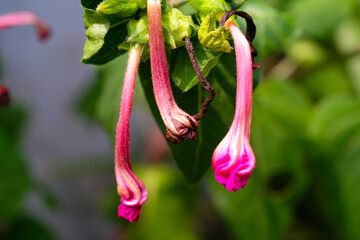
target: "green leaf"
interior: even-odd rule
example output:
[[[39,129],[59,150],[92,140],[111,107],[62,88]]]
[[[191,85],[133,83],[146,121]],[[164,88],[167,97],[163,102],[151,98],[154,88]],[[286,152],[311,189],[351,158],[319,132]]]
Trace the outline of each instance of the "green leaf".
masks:
[[[360,151],[360,101],[350,94],[341,93],[331,95],[319,102],[315,108],[310,122],[309,120],[308,131],[311,141],[313,162],[312,167],[314,178],[314,194],[316,198],[318,208],[322,213],[326,223],[332,234],[335,238],[356,239],[360,238],[360,232],[357,226],[360,224],[358,216],[360,210],[358,203],[360,200],[359,195]]]
[[[81,5],[83,8],[95,10],[98,5],[103,1],[101,0],[80,0]]]
[[[179,145],[169,144],[173,156],[180,169],[184,174],[189,183],[194,183],[198,181],[211,163],[212,153],[215,148],[227,131],[226,124],[223,123],[221,119],[221,112],[219,112],[211,105],[206,115],[199,123],[199,128],[197,131],[197,136],[195,140],[187,141]],[[149,63],[143,63],[141,67],[140,77],[145,94],[146,97],[156,121],[160,128],[164,131],[165,127],[163,123],[156,104],[152,89],[150,67]],[[173,92],[179,106],[184,110],[190,114],[195,114],[200,107],[201,102],[198,101],[203,99],[198,96],[203,92],[199,84],[199,87],[191,89],[188,93],[183,93],[177,88],[173,86]],[[220,101],[217,98],[213,101]]]
[[[247,2],[249,0],[227,0],[225,1],[229,3],[227,4],[230,4],[231,9],[236,9],[240,8],[243,4]]]
[[[334,0],[319,0],[315,1],[309,0],[304,0],[302,1],[291,1],[288,8],[288,12],[292,14],[295,18],[298,26],[300,26],[304,31],[305,35],[313,36],[320,39],[327,40],[331,36],[333,31],[342,23],[342,21],[352,15],[354,6],[354,0],[346,0],[342,1]],[[329,17],[329,13],[331,13],[331,17]]]
[[[335,93],[339,93],[343,92],[344,93],[348,92],[348,93],[352,92],[349,78],[345,70],[338,64],[327,64],[325,67],[318,69],[313,70],[306,75],[300,79],[300,82],[304,84],[311,95],[312,95],[313,99],[318,100],[331,95]]]
[[[299,39],[290,44],[289,45],[286,50],[286,51],[290,58],[294,60],[302,66],[302,67],[309,68],[323,64],[329,58],[329,54],[325,49],[324,47],[314,41],[307,40],[303,39]]]
[[[330,197],[338,194],[340,198],[339,202],[332,205],[332,207],[338,207],[337,212],[341,214],[335,217],[332,221],[339,224],[339,219],[343,219],[340,222],[348,239],[360,239],[360,229],[356,226],[359,226],[360,222],[358,215],[360,212],[360,207],[358,203],[360,202],[360,137],[360,131],[357,131],[348,143],[346,149],[336,160],[332,162],[332,167],[335,174],[335,181],[338,181],[339,189],[333,188],[328,196]]]
[[[230,53],[231,51],[229,42],[227,40],[229,33],[229,29],[228,29],[224,27],[220,27],[216,29],[216,18],[214,12],[213,13],[207,16],[203,21],[200,26],[198,33],[198,38],[200,42],[204,47],[209,49],[215,52],[220,51]]]
[[[171,69],[170,71],[172,79],[179,88],[184,92],[188,91],[198,83],[199,81],[194,71],[187,52],[186,48],[180,48],[172,51]],[[192,40],[193,41],[194,49],[202,74],[206,77],[210,72],[213,67],[215,67],[219,60],[221,53],[215,53],[210,50],[204,48],[195,37]]]
[[[360,126],[360,102],[355,97],[348,93],[341,93],[337,94],[333,94],[319,102],[309,124],[308,131],[309,136],[320,149],[326,148],[326,153],[330,156],[342,150],[341,146],[347,142],[345,142]]]
[[[205,17],[213,12],[217,15],[217,14],[221,14],[229,10],[227,3],[226,4],[225,0],[189,0],[189,3],[197,10],[202,22]]]
[[[124,18],[133,16],[138,10],[139,8],[139,3],[133,0],[104,0],[97,6],[96,11],[98,12],[105,15],[113,15]]]
[[[84,54],[82,60],[83,63],[88,64],[92,64],[99,65],[104,64],[110,61],[126,52],[123,50],[119,50],[118,47],[125,39],[127,33],[126,30],[125,23],[112,27],[109,20],[103,16],[99,14],[93,10],[85,9],[84,12],[84,24],[86,29],[86,33],[87,39],[85,43],[84,50]]]
[[[281,12],[273,8],[268,4],[261,2],[257,2],[255,3],[250,1],[243,6],[242,10],[248,13],[253,19],[256,25],[256,36],[253,45],[257,48],[258,52],[261,57],[266,57],[271,53],[279,49],[279,48],[283,48],[285,44],[295,37],[296,37],[298,32],[293,18],[289,15]],[[244,25],[244,21],[240,22],[241,18],[237,18],[238,22],[242,27],[242,29],[245,29]]]

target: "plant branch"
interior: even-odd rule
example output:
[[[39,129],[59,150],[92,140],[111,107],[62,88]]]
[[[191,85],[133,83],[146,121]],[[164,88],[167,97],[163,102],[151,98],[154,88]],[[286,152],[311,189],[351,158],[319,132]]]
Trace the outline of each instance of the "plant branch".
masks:
[[[258,54],[256,48],[252,45],[252,41],[254,40],[256,33],[256,26],[251,16],[245,12],[243,11],[242,11],[231,10],[226,13],[223,16],[220,21],[220,26],[225,26],[226,21],[234,14],[241,17],[245,19],[247,25],[246,34],[245,36],[249,43],[250,44],[251,52],[253,58],[257,56]]]
[[[196,120],[200,120],[206,113],[210,104],[215,97],[216,93],[215,91],[206,79],[202,73],[200,67],[196,58],[194,48],[192,43],[189,38],[185,37],[184,38],[184,39],[189,56],[195,72],[202,86],[209,94],[209,95],[205,100],[201,106],[200,112],[193,116]]]

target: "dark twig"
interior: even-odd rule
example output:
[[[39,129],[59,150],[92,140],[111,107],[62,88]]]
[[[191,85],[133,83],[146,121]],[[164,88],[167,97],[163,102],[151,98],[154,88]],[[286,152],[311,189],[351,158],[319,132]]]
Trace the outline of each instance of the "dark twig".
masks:
[[[245,12],[243,11],[242,11],[231,10],[226,13],[223,16],[220,21],[220,26],[224,26],[227,20],[234,14],[241,17],[245,19],[247,25],[246,34],[245,36],[249,43],[250,44],[251,52],[253,58],[257,56],[258,53],[257,52],[256,48],[252,45],[252,41],[254,40],[256,32],[256,27],[254,22],[251,16]]]
[[[206,79],[203,75],[201,71],[197,60],[195,54],[194,48],[192,43],[189,38],[185,37],[184,38],[184,39],[189,56],[195,72],[202,86],[209,94],[209,95],[202,104],[200,112],[193,116],[196,120],[200,120],[206,113],[210,104],[214,98],[216,94],[215,90],[214,90]]]

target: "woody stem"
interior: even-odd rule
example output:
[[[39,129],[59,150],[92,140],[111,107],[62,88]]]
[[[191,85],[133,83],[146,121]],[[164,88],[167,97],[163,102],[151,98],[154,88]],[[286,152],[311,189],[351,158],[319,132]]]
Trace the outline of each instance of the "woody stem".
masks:
[[[202,73],[200,67],[196,58],[194,48],[192,43],[189,38],[185,37],[184,38],[184,39],[189,56],[191,62],[193,66],[195,72],[202,86],[209,94],[209,95],[202,104],[201,107],[200,112],[193,116],[196,120],[200,120],[206,113],[210,104],[215,97],[216,93],[215,91],[206,79]]]

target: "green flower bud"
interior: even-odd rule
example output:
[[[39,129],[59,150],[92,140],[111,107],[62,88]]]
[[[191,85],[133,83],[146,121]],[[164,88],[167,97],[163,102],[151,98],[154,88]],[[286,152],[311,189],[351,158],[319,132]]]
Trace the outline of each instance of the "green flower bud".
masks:
[[[144,44],[148,43],[149,39],[148,32],[148,22],[147,17],[146,15],[137,20],[131,20],[127,23],[127,27],[128,35],[127,42],[133,43],[137,43]]]
[[[221,14],[229,10],[227,3],[226,4],[225,0],[189,0],[189,3],[198,11],[200,18],[200,19],[202,22],[205,17],[213,12],[217,15],[217,14]],[[220,15],[219,19],[221,17]]]
[[[173,48],[176,48],[180,46],[184,45],[183,38],[186,37],[191,38],[195,26],[191,18],[192,17],[184,16],[180,10],[172,8],[163,15],[162,14],[163,33],[163,37],[165,42]],[[149,39],[148,32],[148,21],[146,15],[137,20],[130,20],[127,25],[128,37],[126,42],[133,43],[137,43],[144,44],[148,43]]]
[[[145,9],[147,6],[147,0],[138,0],[139,8],[141,9]]]
[[[216,52],[220,51],[229,53],[231,51],[229,42],[227,40],[229,34],[229,30],[224,27],[219,27],[218,29],[214,30],[216,26],[216,21],[215,10],[214,12],[205,17],[202,23],[198,32],[198,38],[201,44],[212,51]]]
[[[190,16],[186,16],[179,10],[175,8],[173,8],[170,10],[162,16],[163,31],[164,41],[169,44],[172,48],[176,48],[180,46],[184,45],[184,43],[183,38],[186,37],[191,38],[192,33],[195,28],[195,26]]]
[[[139,5],[138,1],[130,0],[105,0],[100,3],[96,9],[96,11],[102,14],[107,15],[113,15],[125,18],[133,16],[138,10],[139,9]]]

